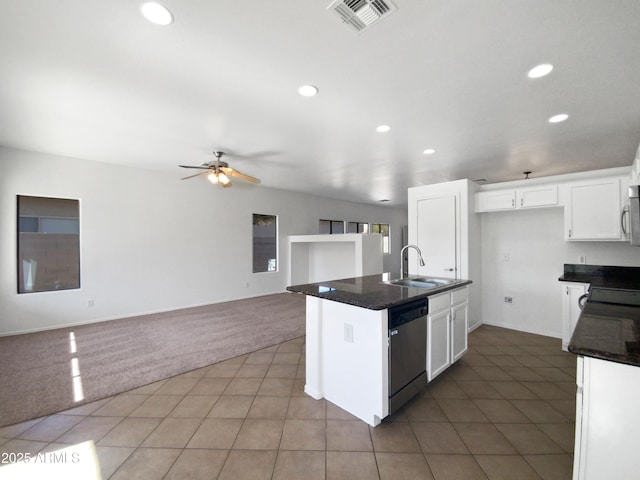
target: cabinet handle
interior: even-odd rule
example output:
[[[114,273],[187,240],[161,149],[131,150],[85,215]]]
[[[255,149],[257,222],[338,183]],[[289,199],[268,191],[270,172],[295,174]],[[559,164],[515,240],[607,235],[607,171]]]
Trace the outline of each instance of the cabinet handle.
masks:
[[[568,238],[571,238],[572,234],[572,230],[570,228],[568,231]]]
[[[512,207],[515,207],[515,199],[512,199]]]
[[[590,294],[586,293],[579,297],[578,301],[578,305],[581,311],[582,309],[583,311],[584,305],[585,303],[589,295]]]
[[[625,206],[622,211],[620,219],[621,228],[623,233],[625,237],[628,237],[628,232],[626,231],[625,224],[624,220],[625,214],[629,214],[629,208],[626,206]]]
[[[521,198],[521,202],[520,203],[522,208],[524,206],[523,202],[523,198]]]
[[[454,271],[454,268],[447,268],[449,269],[444,269],[444,271],[448,271],[450,272]]]

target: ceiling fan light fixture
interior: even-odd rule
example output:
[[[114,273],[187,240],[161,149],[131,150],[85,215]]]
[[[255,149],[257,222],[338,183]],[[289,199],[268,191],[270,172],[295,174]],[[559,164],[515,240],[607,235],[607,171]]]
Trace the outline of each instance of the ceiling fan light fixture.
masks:
[[[213,184],[217,184],[219,181],[218,175],[216,172],[212,172],[208,174],[207,175],[207,179]]]
[[[230,183],[230,180],[225,173],[221,172],[217,174],[219,183],[224,186]]]
[[[178,165],[182,168],[205,170],[203,171],[180,179],[185,180],[197,177],[204,176],[211,184],[218,184],[225,188],[232,187],[232,182],[229,177],[237,178],[255,184],[261,184],[260,179],[242,173],[230,167],[227,162],[221,161],[221,157],[225,154],[221,151],[214,151],[215,161],[203,163],[199,166],[185,165]]]
[[[148,21],[157,25],[164,26],[170,25],[174,20],[172,13],[165,7],[155,2],[145,2],[140,5],[140,10],[142,14]]]

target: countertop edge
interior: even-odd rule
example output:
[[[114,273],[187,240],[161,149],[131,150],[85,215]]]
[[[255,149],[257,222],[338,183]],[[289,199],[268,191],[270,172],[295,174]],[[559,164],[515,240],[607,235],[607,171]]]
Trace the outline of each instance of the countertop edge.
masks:
[[[443,293],[472,284],[472,280],[459,280],[452,284],[436,287],[429,289],[424,289],[383,284],[382,279],[375,279],[378,275],[363,277],[358,277],[306,284],[287,286],[286,290],[292,292],[307,295],[326,300],[350,305],[370,310],[382,310],[419,300],[425,299],[431,296]],[[333,285],[352,280],[369,278],[371,282],[376,284],[376,288],[381,289],[390,289],[386,291],[392,293],[397,292],[397,295],[409,294],[401,298],[396,298],[380,301],[366,301],[363,299],[366,295],[352,292],[342,291],[343,296],[339,297],[332,296],[333,291],[318,293],[318,287],[330,287]]]
[[[638,360],[631,358],[627,355],[617,354],[600,350],[591,349],[586,347],[579,347],[573,344],[569,344],[567,348],[569,352],[576,355],[599,359],[636,367],[640,366]]]

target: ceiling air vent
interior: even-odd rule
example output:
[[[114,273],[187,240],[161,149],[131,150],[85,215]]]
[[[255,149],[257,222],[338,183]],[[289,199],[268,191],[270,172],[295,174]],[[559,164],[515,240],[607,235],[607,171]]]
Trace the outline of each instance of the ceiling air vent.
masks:
[[[362,31],[389,14],[395,11],[398,8],[389,0],[335,0],[326,8],[338,14],[342,21],[354,30],[358,32]]]

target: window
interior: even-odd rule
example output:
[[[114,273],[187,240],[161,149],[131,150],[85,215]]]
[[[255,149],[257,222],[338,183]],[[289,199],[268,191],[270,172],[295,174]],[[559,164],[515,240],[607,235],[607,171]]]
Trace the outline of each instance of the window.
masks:
[[[344,230],[344,221],[326,220],[321,219],[319,222],[319,234],[341,234],[345,233]]]
[[[17,195],[17,275],[18,293],[26,293],[73,289],[80,288],[79,208],[79,200],[27,196]]]
[[[369,229],[369,225],[368,223],[356,222],[348,222],[347,231],[349,233],[368,233]]]
[[[383,235],[383,254],[390,254],[389,231],[389,224],[375,224],[375,223],[371,225],[371,233],[379,233]]]
[[[277,217],[273,215],[253,214],[253,273],[277,271],[278,267],[277,262]]]

